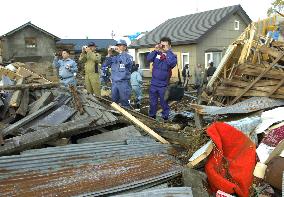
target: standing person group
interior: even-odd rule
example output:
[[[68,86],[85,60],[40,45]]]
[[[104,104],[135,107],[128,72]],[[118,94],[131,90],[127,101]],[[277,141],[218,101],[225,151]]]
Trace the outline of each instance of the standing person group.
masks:
[[[85,85],[88,93],[95,94],[96,96],[100,96],[100,80],[99,73],[100,71],[99,64],[101,60],[101,55],[94,50],[96,50],[96,46],[94,42],[91,42],[87,45],[89,46],[83,46],[82,48],[82,52],[79,58],[79,61],[85,64],[84,68],[85,70]]]
[[[59,73],[60,83],[66,87],[67,87],[70,85],[76,86],[77,83],[75,77],[78,70],[76,62],[70,58],[70,52],[68,49],[64,49],[61,54],[62,55],[62,59],[59,59],[59,54],[55,54],[54,60],[53,61],[53,65],[58,69]]]
[[[120,104],[125,107],[130,107],[130,102],[129,104],[131,93],[131,86],[130,82],[131,74],[131,70],[133,62],[133,60],[132,56],[127,53],[127,44],[125,40],[118,40],[115,48],[111,47],[108,48],[108,54],[106,58],[105,62],[103,65],[103,69],[105,73],[107,68],[107,67],[111,67],[111,75],[112,87],[111,91],[112,97],[112,101],[116,103]],[[113,53],[114,50],[118,52],[118,55],[114,56]]]
[[[160,43],[155,46],[155,50],[148,54],[147,59],[149,62],[153,62],[152,76],[150,88],[149,93],[150,99],[150,103],[149,116],[156,119],[156,115],[158,106],[158,100],[160,100],[160,104],[163,110],[162,113],[162,117],[164,120],[168,120],[169,116],[170,109],[168,103],[164,98],[165,93],[169,83],[169,74],[171,70],[175,67],[177,63],[177,59],[176,55],[172,52],[171,47],[171,39],[167,37],[160,38]]]

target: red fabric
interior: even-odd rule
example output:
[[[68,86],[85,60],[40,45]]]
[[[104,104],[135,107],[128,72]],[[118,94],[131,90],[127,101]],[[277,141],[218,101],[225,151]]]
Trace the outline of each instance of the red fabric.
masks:
[[[205,166],[205,171],[208,177],[208,181],[213,192],[217,192],[218,189],[230,194],[236,193],[241,197],[249,197],[249,189],[252,184],[253,178],[253,171],[256,164],[256,150],[255,145],[244,133],[225,123],[217,122],[208,127],[207,133],[215,144],[213,151],[210,155]]]

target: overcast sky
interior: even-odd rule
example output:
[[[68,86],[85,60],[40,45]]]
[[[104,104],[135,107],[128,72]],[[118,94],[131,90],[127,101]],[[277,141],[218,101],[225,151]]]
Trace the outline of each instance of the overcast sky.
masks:
[[[112,29],[118,38],[124,35],[133,34],[137,32],[149,31],[168,19],[171,18],[219,8],[234,5],[240,4],[253,21],[265,18],[267,10],[270,7],[273,0],[182,0],[99,0],[59,0],[55,1],[41,0],[1,0],[0,21],[0,36],[29,21],[47,31],[61,38],[111,38]]]

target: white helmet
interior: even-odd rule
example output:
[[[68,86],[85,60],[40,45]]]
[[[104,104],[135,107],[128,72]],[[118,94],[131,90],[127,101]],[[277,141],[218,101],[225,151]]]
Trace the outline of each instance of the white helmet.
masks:
[[[5,68],[13,72],[16,72],[17,68],[16,70],[16,67],[11,64],[7,64],[9,65],[5,66]]]

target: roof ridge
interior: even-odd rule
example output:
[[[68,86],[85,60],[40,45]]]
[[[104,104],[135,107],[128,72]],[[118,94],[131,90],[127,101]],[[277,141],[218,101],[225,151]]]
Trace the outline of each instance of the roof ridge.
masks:
[[[241,5],[239,4],[235,4],[237,5],[233,5],[219,8],[208,10],[207,10],[200,12],[189,14],[185,15],[172,18],[166,20],[169,21],[167,20],[177,19],[177,18],[189,16],[194,15],[203,14],[207,12],[215,11],[223,9],[226,9],[230,7],[241,7]]]

